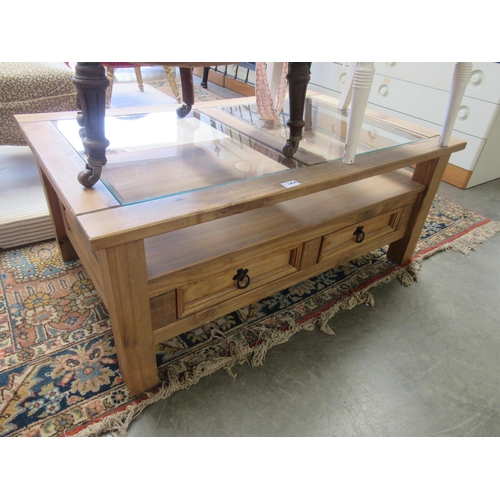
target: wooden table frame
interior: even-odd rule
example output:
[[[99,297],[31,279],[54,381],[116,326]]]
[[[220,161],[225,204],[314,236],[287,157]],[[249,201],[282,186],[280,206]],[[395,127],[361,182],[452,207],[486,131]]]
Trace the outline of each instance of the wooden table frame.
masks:
[[[451,139],[447,146],[439,146],[439,135],[419,128],[422,139],[416,142],[362,155],[354,165],[346,165],[342,159],[305,168],[286,170],[265,178],[259,178],[233,184],[230,191],[222,186],[183,195],[181,201],[175,196],[122,207],[100,181],[91,189],[85,189],[76,182],[75,175],[86,165],[82,159],[51,123],[55,119],[75,119],[75,113],[54,113],[44,115],[18,115],[17,120],[37,160],[59,247],[64,260],[80,258],[109,311],[121,374],[131,394],[137,394],[154,386],[159,382],[155,358],[155,344],[178,334],[164,329],[154,330],[150,314],[144,312],[150,310],[152,293],[145,247],[145,239],[258,209],[262,210],[289,200],[328,193],[334,189],[415,165],[413,178],[419,186],[412,199],[413,207],[408,224],[396,241],[390,240],[388,256],[399,263],[407,262],[412,256],[426,217],[451,154],[465,148],[465,142]],[[259,291],[260,296],[249,294],[245,300],[253,301],[287,287],[296,280],[309,278],[311,270],[306,269],[291,277],[280,279]],[[231,311],[234,306],[241,307],[241,302],[230,301],[221,308],[211,309],[195,318],[201,324]],[[111,110],[107,113],[117,115],[176,110],[176,105],[151,108]],[[294,189],[285,189],[281,183],[296,180],[301,184]],[[227,101],[232,104],[252,102],[253,97]],[[198,103],[198,109],[209,108],[213,103]],[[413,132],[416,128],[397,122]],[[376,244],[384,244],[385,240],[376,240]],[[315,274],[321,268],[313,267]]]

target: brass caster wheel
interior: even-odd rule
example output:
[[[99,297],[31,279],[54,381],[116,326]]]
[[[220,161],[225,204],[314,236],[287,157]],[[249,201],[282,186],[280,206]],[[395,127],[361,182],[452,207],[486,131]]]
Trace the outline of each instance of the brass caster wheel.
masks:
[[[288,140],[285,144],[282,149],[282,153],[285,157],[290,158],[297,152],[299,146],[298,142]]]
[[[176,110],[176,112],[179,118],[184,118],[190,112],[192,107],[191,105],[183,104],[181,107]]]
[[[80,184],[85,187],[89,188],[93,187],[100,178],[100,168],[90,169],[86,169],[79,172],[77,177]]]

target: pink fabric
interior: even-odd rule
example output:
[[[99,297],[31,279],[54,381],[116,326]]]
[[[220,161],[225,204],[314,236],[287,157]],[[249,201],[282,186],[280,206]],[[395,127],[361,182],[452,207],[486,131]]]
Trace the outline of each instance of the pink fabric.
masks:
[[[283,63],[283,67],[279,85],[277,90],[276,101],[276,105],[275,105],[267,77],[267,64],[262,62],[256,62],[256,83],[255,88],[256,96],[256,100],[259,116],[264,119],[271,120],[279,120],[278,114],[282,111],[283,105],[286,92],[287,82],[286,76],[288,72],[288,63]]]

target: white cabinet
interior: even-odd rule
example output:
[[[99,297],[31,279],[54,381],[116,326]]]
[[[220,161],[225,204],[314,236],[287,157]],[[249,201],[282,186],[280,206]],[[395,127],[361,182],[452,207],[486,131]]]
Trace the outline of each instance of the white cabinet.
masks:
[[[473,71],[462,102],[452,136],[467,141],[467,148],[459,153],[455,153],[445,175],[445,180],[459,187],[470,187],[500,177],[500,63],[473,63]],[[455,62],[431,62],[408,63],[380,62],[375,64],[375,74],[367,107],[388,115],[440,132],[445,115]],[[348,68],[345,64],[333,62],[312,63],[309,88],[339,98]]]

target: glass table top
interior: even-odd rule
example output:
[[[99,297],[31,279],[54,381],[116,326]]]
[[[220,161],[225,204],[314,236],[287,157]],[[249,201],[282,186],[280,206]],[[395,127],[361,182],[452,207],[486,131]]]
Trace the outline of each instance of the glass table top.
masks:
[[[333,104],[321,100],[321,96],[306,98],[305,127],[298,154],[292,159],[284,157],[280,151],[287,138],[288,101],[278,121],[263,120],[259,117],[256,104],[227,105],[194,111],[180,120],[175,111],[105,117],[105,136],[111,142],[106,151],[107,163],[102,169],[101,180],[121,205],[126,205],[265,176],[295,168],[305,168],[313,164],[329,162],[343,157],[347,127],[347,114],[339,112]],[[421,136],[365,116],[357,153],[362,154],[420,140]],[[58,120],[53,122],[59,131],[86,162],[86,157],[76,120]]]

